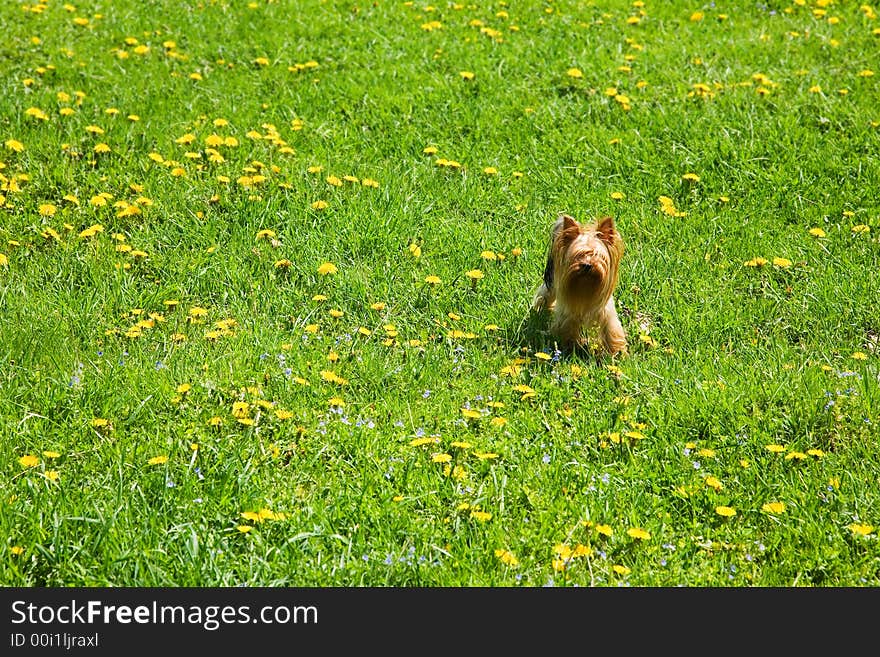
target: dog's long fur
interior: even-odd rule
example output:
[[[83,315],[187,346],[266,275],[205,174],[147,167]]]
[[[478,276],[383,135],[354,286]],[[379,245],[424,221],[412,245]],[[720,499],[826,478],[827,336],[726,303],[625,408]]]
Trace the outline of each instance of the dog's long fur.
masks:
[[[561,214],[554,224],[543,282],[536,291],[531,307],[537,311],[545,309],[553,312],[552,331],[567,348],[583,345],[586,337],[584,331],[597,327],[600,344],[610,354],[625,354],[627,347],[626,336],[617,314],[613,293],[617,285],[619,265],[624,249],[624,244],[612,217],[602,217],[596,223],[588,225],[580,224],[567,214]]]

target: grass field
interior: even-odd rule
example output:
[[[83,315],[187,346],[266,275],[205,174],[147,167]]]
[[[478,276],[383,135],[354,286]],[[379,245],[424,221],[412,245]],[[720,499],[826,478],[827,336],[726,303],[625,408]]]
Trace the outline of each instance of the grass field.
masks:
[[[880,7],[839,1],[677,3],[557,0],[465,3],[386,1],[26,2],[0,6],[0,490],[0,584],[11,586],[566,586],[880,586]],[[585,221],[613,214],[626,245],[616,297],[631,350],[620,360],[558,352],[545,316],[529,314],[529,302],[542,275],[550,227],[560,211]]]

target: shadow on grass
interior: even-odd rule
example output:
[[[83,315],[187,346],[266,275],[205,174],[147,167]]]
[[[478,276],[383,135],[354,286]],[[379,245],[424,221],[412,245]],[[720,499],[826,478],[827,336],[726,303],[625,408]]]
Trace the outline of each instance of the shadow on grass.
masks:
[[[541,352],[548,354],[555,360],[572,360],[600,365],[606,360],[610,360],[610,357],[605,357],[594,349],[587,345],[579,346],[572,348],[561,345],[549,329],[551,313],[547,311],[536,311],[530,308],[527,313],[517,324],[510,327],[507,333],[510,346],[517,349],[523,356]]]

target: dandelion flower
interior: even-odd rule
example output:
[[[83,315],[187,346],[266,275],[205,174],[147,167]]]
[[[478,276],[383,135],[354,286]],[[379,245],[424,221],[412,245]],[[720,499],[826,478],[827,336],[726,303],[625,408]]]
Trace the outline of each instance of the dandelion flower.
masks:
[[[467,80],[473,80],[475,76],[476,75],[472,72],[468,71],[461,71],[459,74],[462,79]]]
[[[495,556],[501,560],[504,564],[511,567],[515,567],[519,565],[519,561],[515,555],[511,551],[502,549],[496,549],[494,552]]]
[[[569,68],[566,72],[567,76],[575,79],[579,79],[583,78],[583,72],[578,68]]]
[[[866,524],[854,523],[847,526],[854,534],[862,536],[868,536],[873,533],[875,528],[873,526]]]
[[[26,454],[18,459],[19,463],[22,467],[29,468],[35,467],[40,464],[40,460],[37,456],[30,454]]]
[[[627,530],[627,535],[634,539],[641,540],[647,540],[651,538],[651,534],[647,531],[639,527],[634,527]]]
[[[165,464],[168,460],[168,456],[164,455],[161,455],[150,458],[148,461],[148,465],[158,465]]]
[[[715,513],[723,517],[732,517],[736,515],[736,510],[731,507],[727,506],[720,505],[715,507]]]
[[[785,504],[781,502],[769,502],[762,505],[761,510],[766,513],[777,515],[785,512],[786,508]]]
[[[337,267],[331,262],[324,262],[319,266],[317,270],[318,274],[323,275],[327,275],[336,274],[338,271]]]

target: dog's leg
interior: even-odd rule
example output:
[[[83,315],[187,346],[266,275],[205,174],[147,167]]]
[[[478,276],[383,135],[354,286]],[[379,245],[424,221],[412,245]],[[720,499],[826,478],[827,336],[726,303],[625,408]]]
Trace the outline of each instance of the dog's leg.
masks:
[[[569,313],[567,308],[561,305],[557,305],[554,315],[551,331],[558,337],[565,348],[572,348],[583,345],[585,341],[583,331],[583,318]]]
[[[600,334],[604,348],[612,355],[626,355],[627,351],[627,344],[624,330],[617,314],[613,295],[609,299],[602,313],[600,320]]]
[[[555,295],[552,288],[548,288],[546,284],[542,283],[537,289],[532,302],[532,309],[537,312],[543,310],[552,310],[555,302]]]

